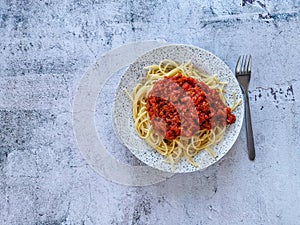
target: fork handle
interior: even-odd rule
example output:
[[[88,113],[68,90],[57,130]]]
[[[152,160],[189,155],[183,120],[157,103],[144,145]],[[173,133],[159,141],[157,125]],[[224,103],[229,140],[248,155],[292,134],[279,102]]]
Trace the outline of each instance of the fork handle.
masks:
[[[250,160],[254,160],[255,158],[255,151],[254,142],[252,126],[251,120],[251,116],[249,102],[248,92],[249,91],[245,90],[245,103],[246,101],[245,108],[246,130],[247,139],[248,155],[248,156]]]

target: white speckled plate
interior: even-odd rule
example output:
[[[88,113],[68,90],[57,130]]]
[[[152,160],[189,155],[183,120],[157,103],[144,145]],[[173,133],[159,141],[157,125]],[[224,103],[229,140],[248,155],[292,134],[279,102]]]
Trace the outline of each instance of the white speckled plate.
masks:
[[[116,94],[113,112],[114,122],[114,128],[116,133],[127,148],[139,159],[149,166],[168,172],[180,173],[191,172],[204,169],[216,162],[228,152],[236,140],[242,126],[244,111],[244,102],[234,111],[237,119],[235,123],[227,127],[225,135],[222,141],[212,148],[218,156],[214,159],[205,151],[201,151],[194,159],[200,166],[197,168],[191,165],[184,157],[180,162],[176,164],[173,172],[171,165],[164,162],[165,158],[154,150],[143,140],[138,136],[134,128],[134,123],[132,113],[132,106],[131,101],[124,90],[126,89],[131,93],[133,89],[146,75],[145,66],[157,63],[164,59],[171,59],[178,62],[184,62],[191,61],[196,67],[201,69],[209,75],[217,75],[220,81],[224,81],[228,83],[226,87],[227,92],[225,96],[227,100],[227,104],[231,105],[233,100],[232,93],[235,92],[238,99],[242,99],[242,93],[238,83],[234,75],[227,65],[220,59],[211,53],[207,51],[197,47],[185,45],[167,45],[150,51],[136,59],[129,67],[122,77],[119,84],[118,90]]]

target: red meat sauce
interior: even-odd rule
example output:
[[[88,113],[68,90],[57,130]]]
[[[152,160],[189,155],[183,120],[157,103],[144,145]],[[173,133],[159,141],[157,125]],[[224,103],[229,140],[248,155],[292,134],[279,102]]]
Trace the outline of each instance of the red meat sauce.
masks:
[[[204,82],[200,82],[193,78],[185,77],[181,74],[178,74],[172,77],[167,77],[155,83],[148,96],[146,107],[150,117],[153,128],[167,140],[172,140],[179,136],[186,137],[191,137],[198,131],[204,129],[209,130],[216,126],[225,126],[234,123],[237,118],[231,113],[231,109],[226,106],[221,99],[217,89],[210,89]]]

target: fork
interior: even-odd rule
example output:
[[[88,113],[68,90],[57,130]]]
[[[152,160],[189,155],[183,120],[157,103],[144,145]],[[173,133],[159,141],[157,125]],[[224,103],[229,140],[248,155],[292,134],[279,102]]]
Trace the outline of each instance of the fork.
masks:
[[[240,56],[237,63],[235,74],[236,72],[236,77],[242,89],[244,94],[245,103],[245,110],[246,128],[247,140],[248,156],[250,160],[254,160],[255,158],[255,150],[254,143],[252,126],[251,122],[251,118],[248,93],[248,88],[250,81],[251,75],[251,71],[252,59],[251,55],[246,55],[244,56]]]

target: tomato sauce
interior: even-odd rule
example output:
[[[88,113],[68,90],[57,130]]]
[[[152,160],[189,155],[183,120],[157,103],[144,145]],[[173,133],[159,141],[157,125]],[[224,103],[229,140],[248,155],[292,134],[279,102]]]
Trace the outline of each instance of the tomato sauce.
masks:
[[[226,106],[221,99],[217,89],[211,89],[204,82],[200,82],[193,78],[185,77],[181,74],[178,74],[172,77],[167,77],[155,83],[147,98],[147,102],[146,106],[153,128],[167,140],[172,140],[179,136],[186,137],[191,137],[198,131],[204,129],[209,130],[216,126],[225,126],[234,123],[237,118],[231,113],[231,109]]]

